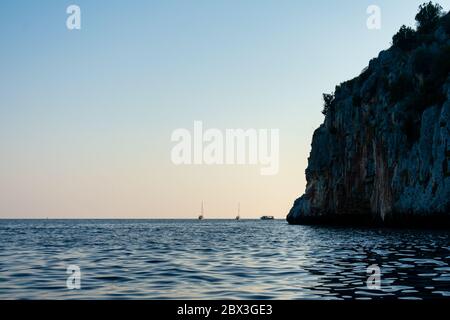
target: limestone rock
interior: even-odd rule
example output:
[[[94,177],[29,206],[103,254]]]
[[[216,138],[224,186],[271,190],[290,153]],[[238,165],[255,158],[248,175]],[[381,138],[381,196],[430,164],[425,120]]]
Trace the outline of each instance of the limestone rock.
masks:
[[[379,57],[371,61],[368,68],[359,76],[336,87],[335,97],[326,114],[324,122],[314,133],[311,151],[306,172],[307,184],[305,194],[296,200],[287,217],[288,222],[295,224],[314,224],[319,223],[348,224],[413,225],[450,225],[450,35],[440,25],[436,31],[425,35],[418,35],[418,42],[406,51],[395,46],[380,53]],[[449,14],[445,18],[448,24]]]

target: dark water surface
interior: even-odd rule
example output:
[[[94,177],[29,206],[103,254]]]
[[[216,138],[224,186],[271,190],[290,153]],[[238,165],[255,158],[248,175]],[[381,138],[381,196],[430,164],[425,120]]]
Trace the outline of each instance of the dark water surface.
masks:
[[[365,299],[397,297],[410,299],[450,297],[450,235],[448,231],[420,231],[414,230],[330,228],[299,226],[290,226],[283,221],[173,220],[0,220],[0,299],[210,299]],[[81,290],[69,290],[66,286],[66,267],[77,264],[81,269]],[[378,264],[381,269],[381,290],[369,290],[366,285],[368,265]]]

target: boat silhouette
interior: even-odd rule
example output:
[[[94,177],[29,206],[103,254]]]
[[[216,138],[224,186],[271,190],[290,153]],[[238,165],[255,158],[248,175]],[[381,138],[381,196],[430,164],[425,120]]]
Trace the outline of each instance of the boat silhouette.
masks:
[[[203,220],[204,218],[204,205],[202,200],[201,207],[201,211],[198,217],[198,220]]]

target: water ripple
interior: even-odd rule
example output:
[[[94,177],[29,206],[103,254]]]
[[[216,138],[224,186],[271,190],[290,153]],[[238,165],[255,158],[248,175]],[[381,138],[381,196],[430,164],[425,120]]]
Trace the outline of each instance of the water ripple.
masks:
[[[388,298],[419,299],[450,297],[450,235],[444,231],[416,231],[410,230],[325,228],[287,225],[284,221],[264,222],[260,221],[130,220],[0,220],[0,299],[331,299],[384,299]],[[76,264],[82,271],[81,290],[66,289],[67,265]],[[382,273],[381,290],[369,290],[366,285],[368,265],[379,264]]]

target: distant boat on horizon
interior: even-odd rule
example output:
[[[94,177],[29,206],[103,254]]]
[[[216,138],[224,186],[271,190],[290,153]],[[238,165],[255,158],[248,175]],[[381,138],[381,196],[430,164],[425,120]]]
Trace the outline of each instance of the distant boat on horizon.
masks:
[[[201,211],[198,217],[198,220],[203,220],[204,218],[204,205],[202,200],[201,207]]]
[[[236,220],[240,220],[240,203],[238,203],[238,210],[237,215],[235,219]]]
[[[263,216],[259,219],[264,220],[274,220],[275,219],[274,216]]]

